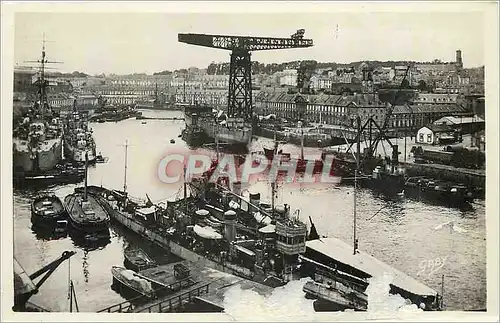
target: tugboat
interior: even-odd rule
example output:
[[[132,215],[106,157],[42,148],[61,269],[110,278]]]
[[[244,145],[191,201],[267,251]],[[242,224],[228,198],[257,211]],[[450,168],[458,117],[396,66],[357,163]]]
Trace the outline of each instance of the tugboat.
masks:
[[[150,299],[155,298],[155,292],[150,282],[144,278],[140,275],[133,271],[122,267],[117,266],[113,266],[111,271],[113,278],[113,286],[118,287],[119,291],[122,291],[122,287],[137,294],[142,295]]]
[[[52,194],[43,194],[34,198],[31,207],[32,223],[37,226],[46,227],[56,227],[59,220],[65,220],[67,215],[62,202],[56,195]]]
[[[124,264],[126,268],[138,272],[142,270],[151,268],[156,266],[156,263],[142,250],[138,248],[133,248],[129,246],[124,251]]]
[[[97,163],[105,163],[110,159],[107,157],[103,157],[100,151],[99,154],[96,156],[95,161]]]
[[[83,194],[77,187],[74,193],[69,195],[64,198],[64,203],[67,214],[68,213],[71,226],[79,232],[83,234],[86,239],[97,240],[101,238],[109,238],[109,230],[108,226],[110,221],[109,215],[93,196],[87,194],[87,159],[86,157],[85,174],[85,182],[83,190]]]

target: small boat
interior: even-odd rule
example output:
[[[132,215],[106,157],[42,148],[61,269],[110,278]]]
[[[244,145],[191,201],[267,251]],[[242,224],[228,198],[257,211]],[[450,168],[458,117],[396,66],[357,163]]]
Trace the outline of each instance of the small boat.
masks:
[[[34,199],[31,205],[32,220],[34,224],[44,224],[55,225],[58,220],[64,220],[66,217],[66,213],[63,204],[59,198],[53,194],[46,194],[38,196]]]
[[[107,157],[103,157],[100,152],[95,158],[95,162],[98,163],[105,163],[110,159]]]
[[[148,122],[145,121],[141,122],[141,124],[148,124],[146,123]]]
[[[151,268],[156,266],[156,263],[142,250],[138,248],[127,247],[124,251],[124,264],[127,269],[130,269],[138,272],[142,270]]]
[[[123,287],[136,293],[144,296],[148,298],[155,298],[155,293],[150,281],[147,280],[142,276],[131,270],[121,267],[117,266],[113,266],[111,271],[113,278],[113,285],[119,286],[121,291]]]
[[[175,142],[174,138],[173,140],[172,138],[170,141],[171,144],[174,144]]]
[[[110,218],[108,214],[92,195],[85,196],[85,193],[74,193],[65,197],[64,201],[64,205],[69,217],[72,227],[83,233],[90,234],[88,233],[106,233],[109,237],[109,232],[108,225],[110,221]]]

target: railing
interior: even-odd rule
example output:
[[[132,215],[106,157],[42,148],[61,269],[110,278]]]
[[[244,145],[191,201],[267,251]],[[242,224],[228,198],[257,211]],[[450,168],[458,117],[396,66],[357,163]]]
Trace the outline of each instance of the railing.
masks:
[[[116,313],[129,312],[141,305],[133,304],[141,301],[146,299],[146,297],[142,295],[132,299],[113,305],[98,311],[98,313],[104,312],[111,313]],[[195,282],[189,277],[182,280],[179,280],[169,285],[155,290],[155,293],[161,292],[169,289],[173,291],[176,291],[181,289],[193,285]]]
[[[136,311],[134,311],[138,313],[142,312],[155,313],[161,313],[170,312],[178,307],[191,302],[194,298],[199,296],[203,293],[208,293],[210,282],[200,286],[179,294],[167,299],[147,306]]]

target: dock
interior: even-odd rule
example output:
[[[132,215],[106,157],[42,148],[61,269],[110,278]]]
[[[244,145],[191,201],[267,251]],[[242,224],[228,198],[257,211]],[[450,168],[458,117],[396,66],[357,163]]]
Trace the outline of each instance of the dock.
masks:
[[[137,120],[171,120],[180,121],[184,121],[184,118],[182,117],[155,117],[143,116],[139,116],[141,117],[136,117]]]
[[[190,305],[196,304],[195,308],[190,308],[190,311],[219,312],[223,311],[224,307],[224,295],[225,291],[234,286],[240,285],[242,289],[251,289],[262,295],[268,295],[272,292],[272,288],[237,276],[206,267],[202,267],[194,263],[187,261],[182,261],[144,270],[139,272],[141,276],[158,285],[163,290],[169,289],[171,291],[153,300],[146,300],[139,302],[135,299],[115,304],[97,312],[120,313],[128,312],[137,313],[161,313],[180,312],[186,309]],[[180,264],[189,270],[189,277],[181,278],[177,277],[174,273],[174,267]]]

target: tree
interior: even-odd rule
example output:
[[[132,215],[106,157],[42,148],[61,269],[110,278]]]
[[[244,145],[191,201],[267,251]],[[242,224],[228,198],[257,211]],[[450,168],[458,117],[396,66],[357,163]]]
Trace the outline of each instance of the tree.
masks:
[[[406,79],[404,79],[401,84],[401,87],[404,88],[410,88],[410,84],[408,80]]]

